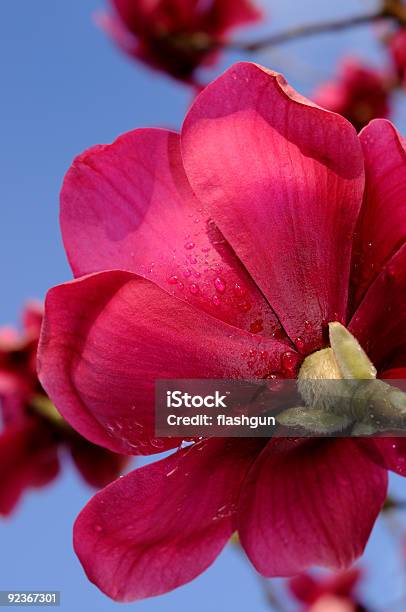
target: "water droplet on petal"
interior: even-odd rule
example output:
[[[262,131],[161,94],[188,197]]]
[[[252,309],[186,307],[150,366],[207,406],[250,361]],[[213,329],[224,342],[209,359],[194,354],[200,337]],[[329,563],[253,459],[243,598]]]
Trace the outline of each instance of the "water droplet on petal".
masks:
[[[220,300],[218,296],[214,295],[212,298],[212,301],[215,306],[219,306],[220,304]]]
[[[243,297],[246,293],[246,289],[239,283],[235,283],[234,288],[234,294],[238,297]]]
[[[153,438],[151,439],[150,440],[150,444],[155,448],[163,448],[164,446],[164,442],[161,440],[157,438]]]
[[[190,241],[191,242],[187,242],[184,246],[185,249],[187,250],[191,250],[195,247],[195,243]]]
[[[272,334],[275,339],[280,339],[280,340],[284,339],[285,335],[284,331],[279,327],[277,327],[273,332],[273,334]]]
[[[219,293],[224,293],[226,286],[224,281],[219,277],[218,277],[214,280],[214,284],[216,289]]]
[[[300,353],[301,352],[305,349],[305,343],[303,339],[304,338],[298,337],[295,340],[295,344]]]
[[[291,372],[294,370],[295,364],[295,356],[293,352],[287,351],[282,356],[282,366],[285,371]]]
[[[313,331],[312,330],[312,323],[310,321],[306,320],[304,322],[304,327],[307,332]]]
[[[250,332],[254,334],[261,332],[263,329],[263,323],[261,319],[257,319],[257,320],[250,324]]]
[[[196,283],[192,283],[190,286],[190,289],[189,289],[192,294],[195,295],[199,292],[199,288],[197,284]]]
[[[251,310],[252,306],[251,302],[245,301],[238,304],[238,308],[243,312],[247,312]]]
[[[175,275],[171,275],[167,280],[168,283],[174,285],[178,283],[178,277]]]

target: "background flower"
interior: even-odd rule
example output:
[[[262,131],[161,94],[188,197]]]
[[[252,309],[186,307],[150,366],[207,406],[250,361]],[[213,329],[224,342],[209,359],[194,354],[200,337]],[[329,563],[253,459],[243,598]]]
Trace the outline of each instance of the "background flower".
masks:
[[[352,58],[348,58],[341,64],[339,72],[335,80],[319,85],[312,97],[317,104],[334,112],[338,112],[348,119],[355,126],[358,131],[367,125],[371,120],[388,116],[390,109],[389,95],[392,77],[381,70],[371,68]]]
[[[210,0],[203,2],[196,0],[158,0],[151,2],[147,0],[111,0],[112,12],[100,17],[100,23],[110,34],[118,45],[131,56],[178,79],[194,83],[194,70],[204,63],[209,64],[215,60],[218,45],[226,41],[229,31],[238,26],[245,25],[260,19],[261,14],[253,0]]]
[[[309,574],[302,574],[289,580],[289,587],[292,593],[298,601],[304,604],[303,609],[309,612],[347,612],[367,612],[356,596],[355,592],[361,577],[361,572],[356,568],[351,570],[327,576],[313,576]]]
[[[21,334],[11,328],[0,329],[0,406],[3,426],[0,432],[0,514],[7,515],[14,510],[21,495],[26,489],[42,487],[50,482],[58,475],[60,467],[59,454],[61,447],[68,448],[77,468],[87,483],[96,488],[101,488],[116,478],[127,464],[127,458],[90,443],[75,432],[62,418],[48,399],[38,379],[36,369],[36,354],[43,314],[41,303],[31,302],[26,307],[23,313],[23,330]]]

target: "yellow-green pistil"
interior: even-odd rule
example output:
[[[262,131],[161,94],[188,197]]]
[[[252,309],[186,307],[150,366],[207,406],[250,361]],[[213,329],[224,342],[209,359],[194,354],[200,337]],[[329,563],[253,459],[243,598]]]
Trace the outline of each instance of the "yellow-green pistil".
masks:
[[[310,433],[322,435],[348,431],[353,435],[364,435],[406,428],[406,394],[394,387],[376,379],[377,371],[357,340],[341,323],[333,322],[329,324],[330,347],[311,354],[303,361],[298,378],[298,388],[304,402],[304,406],[290,408],[282,412],[278,417],[279,424],[289,427],[300,428]]]

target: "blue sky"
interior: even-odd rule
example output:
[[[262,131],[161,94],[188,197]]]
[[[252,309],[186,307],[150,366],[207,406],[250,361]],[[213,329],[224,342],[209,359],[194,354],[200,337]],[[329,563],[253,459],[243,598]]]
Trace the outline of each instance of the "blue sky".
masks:
[[[58,196],[63,176],[74,156],[92,144],[110,141],[124,131],[141,126],[178,127],[192,96],[188,90],[159,75],[129,61],[118,52],[94,25],[91,15],[103,6],[103,0],[42,0],[35,2],[9,2],[3,4],[0,31],[1,80],[2,86],[0,124],[1,219],[0,224],[0,275],[2,282],[0,323],[14,323],[24,301],[30,297],[42,298],[49,287],[70,278],[58,228]],[[0,589],[61,589],[63,610],[109,611],[118,608],[88,582],[72,550],[71,529],[74,518],[92,494],[78,479],[68,464],[62,478],[45,490],[27,495],[18,512],[0,525],[0,540],[3,557],[0,574]],[[191,584],[166,596],[128,606],[142,612],[169,612],[189,608],[197,612],[268,610],[257,578],[241,554],[229,547],[207,573]],[[379,48],[368,28],[346,32],[295,43],[258,55],[257,60],[283,72],[296,87],[308,94],[316,81],[330,75],[337,57],[355,48],[361,56],[372,62],[380,62]],[[297,22],[364,11],[374,6],[375,2],[346,0],[334,4],[323,0],[262,0],[272,14],[275,30]],[[374,600],[383,602],[389,588],[394,600],[400,593],[401,585],[391,553],[392,543],[386,527],[379,524],[367,550],[371,562],[370,579]],[[394,117],[406,133],[406,101],[400,95]],[[406,489],[398,478],[393,486],[405,499]],[[224,68],[235,59],[249,58],[230,54],[223,61]],[[382,569],[382,554],[389,558]]]

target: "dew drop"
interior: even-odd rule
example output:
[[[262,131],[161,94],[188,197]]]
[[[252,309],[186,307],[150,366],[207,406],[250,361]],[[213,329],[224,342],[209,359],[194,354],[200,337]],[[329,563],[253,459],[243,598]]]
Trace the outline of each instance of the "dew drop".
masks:
[[[215,295],[212,297],[212,301],[215,306],[219,306],[220,304],[220,300],[218,296],[216,295]]]
[[[214,285],[216,289],[219,293],[224,293],[226,286],[224,281],[219,277],[217,277],[214,281]]]
[[[186,278],[190,277],[192,273],[190,269],[188,268],[186,268],[183,273],[183,276]]]
[[[280,340],[284,339],[285,335],[283,330],[279,327],[278,327],[273,331],[272,336],[276,339],[280,339]]]
[[[295,340],[295,344],[300,353],[301,352],[305,349],[305,343],[303,339],[304,338],[298,337]]]
[[[171,275],[167,280],[168,283],[172,285],[174,285],[178,283],[178,277],[175,275]]]
[[[187,250],[191,250],[195,247],[195,243],[190,241],[191,242],[187,242],[184,246],[185,249]]]
[[[247,312],[251,310],[252,306],[251,302],[245,301],[238,304],[238,308],[243,312]]]
[[[250,332],[254,334],[258,333],[262,331],[263,331],[263,323],[261,319],[257,319],[257,320],[250,324]]]
[[[282,366],[284,370],[290,372],[294,369],[295,363],[295,357],[294,353],[287,351],[282,356]]]
[[[196,283],[192,283],[189,289],[191,294],[195,295],[199,292],[199,288],[197,284]]]
[[[234,294],[238,297],[243,297],[246,293],[246,289],[239,283],[235,283],[234,288]]]
[[[157,438],[152,438],[151,440],[150,438],[150,443],[154,448],[158,448],[159,449],[164,447],[164,442],[161,440]]]
[[[313,331],[312,330],[312,325],[310,321],[309,320],[305,320],[304,323],[304,327],[307,332]]]
[[[142,424],[135,421],[132,424],[132,431],[139,436],[140,435],[142,434],[144,430],[144,426]]]

